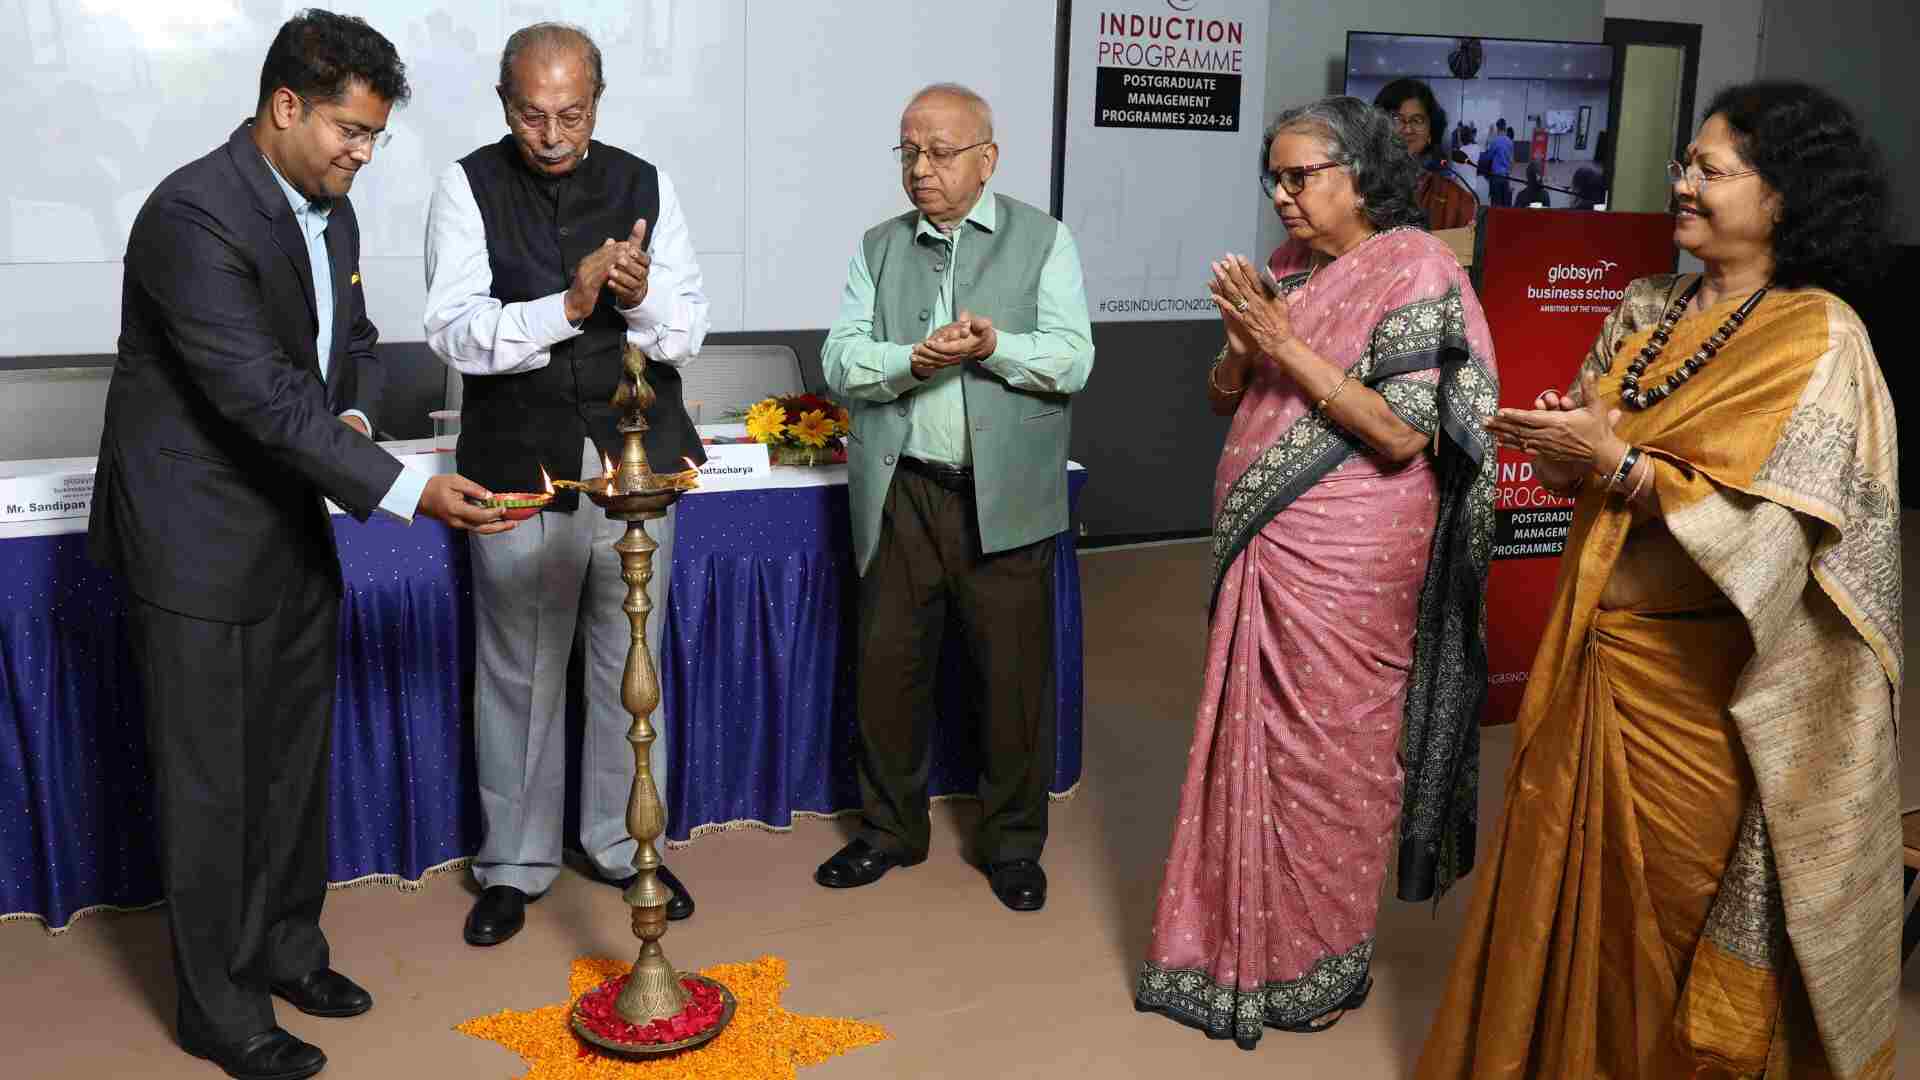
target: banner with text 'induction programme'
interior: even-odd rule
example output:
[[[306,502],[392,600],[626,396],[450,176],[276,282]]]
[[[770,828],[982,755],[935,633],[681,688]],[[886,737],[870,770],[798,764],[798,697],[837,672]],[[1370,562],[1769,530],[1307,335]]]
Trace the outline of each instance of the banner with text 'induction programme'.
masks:
[[[1067,117],[1062,167],[1063,215],[1079,246],[1093,321],[1217,319],[1206,289],[1209,262],[1231,251],[1260,263],[1268,253],[1254,250],[1261,213],[1270,212],[1258,181],[1258,156],[1263,125],[1268,4],[1260,0],[1121,0],[1111,3],[1074,5],[1067,44]]]
[[[1490,207],[1481,218],[1477,292],[1491,330],[1500,376],[1500,406],[1529,409],[1542,390],[1566,388],[1573,382],[1607,315],[1617,307],[1630,281],[1674,269],[1673,220],[1668,215]],[[1514,721],[1552,604],[1574,514],[1572,501],[1553,495],[1538,481],[1528,456],[1502,448],[1495,497],[1496,524],[1486,601],[1490,684],[1484,723],[1496,724]]]

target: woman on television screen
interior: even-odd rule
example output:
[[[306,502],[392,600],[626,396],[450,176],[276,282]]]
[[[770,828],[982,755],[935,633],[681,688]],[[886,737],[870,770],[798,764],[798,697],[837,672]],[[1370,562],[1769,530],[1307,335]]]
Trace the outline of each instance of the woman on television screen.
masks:
[[[1390,114],[1402,143],[1423,168],[1415,188],[1415,202],[1427,213],[1429,229],[1440,230],[1469,226],[1474,221],[1476,194],[1455,176],[1442,150],[1441,134],[1446,131],[1447,114],[1438,103],[1430,87],[1422,81],[1404,77],[1386,85],[1373,100],[1375,105]]]

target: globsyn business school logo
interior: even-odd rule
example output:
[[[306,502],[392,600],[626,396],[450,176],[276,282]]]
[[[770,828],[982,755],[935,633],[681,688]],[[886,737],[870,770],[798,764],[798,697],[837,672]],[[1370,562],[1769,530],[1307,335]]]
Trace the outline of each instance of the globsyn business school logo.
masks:
[[[1610,271],[1619,265],[1615,261],[1601,259],[1591,266],[1578,266],[1570,264],[1561,264],[1550,268],[1548,275],[1549,282],[1574,281],[1585,283],[1599,281]]]
[[[1608,281],[1609,275],[1620,266],[1618,262],[1605,259],[1597,259],[1585,264],[1563,263],[1552,265],[1546,270],[1546,285],[1527,285],[1527,299],[1537,300],[1603,301],[1616,302],[1623,298],[1626,286],[1612,287]]]

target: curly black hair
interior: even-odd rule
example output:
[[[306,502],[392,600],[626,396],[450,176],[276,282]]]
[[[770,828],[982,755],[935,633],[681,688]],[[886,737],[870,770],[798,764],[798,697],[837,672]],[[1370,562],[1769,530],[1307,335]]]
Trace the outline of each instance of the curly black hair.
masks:
[[[1333,96],[1282,112],[1264,132],[1258,168],[1264,177],[1273,141],[1283,131],[1308,131],[1325,140],[1329,157],[1347,167],[1369,222],[1379,231],[1404,225],[1427,226],[1427,213],[1415,202],[1415,187],[1423,166],[1406,151],[1388,115],[1372,104],[1351,96]]]
[[[350,83],[357,81],[382,100],[401,106],[411,98],[405,68],[393,43],[360,18],[315,8],[298,12],[281,27],[271,45],[262,68],[257,108],[264,108],[276,90],[284,86],[311,103],[336,103],[345,97]]]
[[[1401,78],[1389,83],[1375,96],[1373,104],[1393,116],[1407,100],[1418,98],[1429,119],[1429,139],[1426,155],[1430,160],[1443,157],[1443,138],[1447,130],[1448,114],[1438,102],[1429,85],[1423,81],[1411,78]]]
[[[1774,283],[1787,288],[1818,286],[1845,296],[1874,281],[1888,255],[1889,180],[1880,151],[1862,132],[1852,111],[1824,90],[1794,81],[1760,81],[1724,88],[1711,100],[1706,116],[1720,115],[1731,128],[1742,157],[1780,197],[1780,216],[1773,233]]]

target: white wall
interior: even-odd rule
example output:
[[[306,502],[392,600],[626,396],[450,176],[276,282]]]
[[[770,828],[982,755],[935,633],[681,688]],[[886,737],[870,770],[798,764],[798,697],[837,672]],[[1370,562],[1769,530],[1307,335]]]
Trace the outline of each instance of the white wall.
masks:
[[[325,6],[364,17],[393,41],[409,67],[414,100],[392,118],[393,139],[354,185],[370,314],[387,341],[421,340],[424,221],[435,176],[456,158],[506,133],[494,90],[500,49],[511,30],[547,17],[573,21],[593,32],[605,55],[607,82],[595,137],[655,161],[677,184],[705,275],[716,331],[823,328],[832,321],[849,257],[865,227],[907,206],[891,158],[900,107],[914,90],[932,80],[969,82],[998,106],[999,190],[1044,205],[1050,188],[1054,35],[1053,5],[1032,0],[980,0],[958,21],[942,6],[813,0],[527,0],[476,4],[445,0],[341,0]],[[118,328],[121,261],[134,215],[162,177],[221,143],[253,109],[262,59],[276,29],[303,0],[31,0],[0,6],[0,119],[23,158],[0,176],[0,354],[112,353]]]
[[[1765,0],[1764,37],[1759,68],[1760,77],[1802,79],[1835,93],[1854,110],[1868,133],[1879,143],[1892,170],[1896,237],[1909,244],[1920,243],[1920,168],[1920,133],[1913,113],[1910,72],[1920,59],[1920,7],[1911,0],[1830,0],[1816,4],[1801,0]]]

